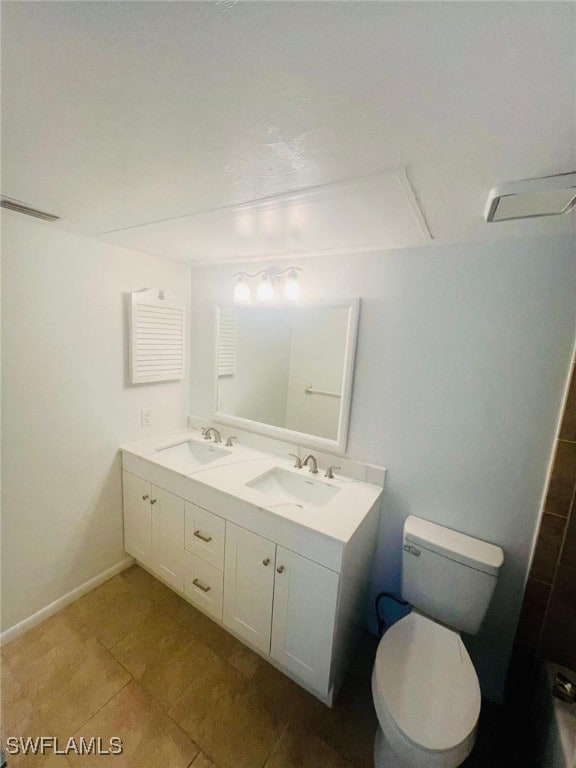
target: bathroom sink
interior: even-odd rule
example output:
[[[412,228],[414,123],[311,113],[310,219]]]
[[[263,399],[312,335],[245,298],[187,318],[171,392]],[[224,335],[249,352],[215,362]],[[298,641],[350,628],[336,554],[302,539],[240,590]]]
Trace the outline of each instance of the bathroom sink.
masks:
[[[230,451],[221,448],[216,446],[212,443],[205,444],[192,440],[188,440],[156,450],[156,453],[165,458],[173,458],[191,467],[203,465],[212,462],[229,455]]]
[[[339,488],[281,468],[276,467],[250,481],[246,485],[274,498],[275,503],[285,502],[304,507],[323,507],[339,493]]]

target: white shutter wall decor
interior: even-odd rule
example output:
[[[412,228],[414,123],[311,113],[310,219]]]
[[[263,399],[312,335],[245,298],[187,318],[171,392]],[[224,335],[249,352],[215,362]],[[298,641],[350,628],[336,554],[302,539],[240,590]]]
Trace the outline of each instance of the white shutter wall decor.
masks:
[[[175,380],[184,378],[185,320],[185,302],[171,292],[155,289],[150,289],[131,293],[130,336],[130,381],[135,384],[162,381]]]
[[[225,376],[235,374],[236,368],[237,327],[237,318],[234,310],[225,308],[221,308],[219,322],[218,345],[218,376]]]

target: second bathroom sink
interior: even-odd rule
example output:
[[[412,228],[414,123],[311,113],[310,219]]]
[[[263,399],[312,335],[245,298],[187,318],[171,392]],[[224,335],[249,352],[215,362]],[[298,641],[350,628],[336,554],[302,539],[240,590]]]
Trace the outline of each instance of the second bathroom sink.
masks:
[[[339,492],[339,488],[281,468],[276,467],[246,483],[246,485],[270,496],[277,500],[294,504],[301,506],[322,507],[332,500]]]

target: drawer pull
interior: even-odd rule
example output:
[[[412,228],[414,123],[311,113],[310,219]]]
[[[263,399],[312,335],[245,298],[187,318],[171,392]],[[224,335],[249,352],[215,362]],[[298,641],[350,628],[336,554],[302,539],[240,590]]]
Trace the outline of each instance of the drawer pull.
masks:
[[[151,505],[154,505],[155,504],[157,500],[155,499],[151,499],[150,502]]]
[[[204,534],[199,530],[194,531],[194,536],[198,538],[207,543],[211,541],[212,537],[208,535]]]
[[[201,590],[206,593],[210,591],[211,587],[205,585],[200,581],[198,579],[194,579],[192,583]]]
[[[147,494],[146,494],[142,496],[142,499],[146,501],[147,500],[149,499],[149,495]]]
[[[280,574],[282,574],[285,569],[283,565],[281,565],[277,568],[277,572]]]
[[[263,565],[266,566],[268,566],[270,563],[270,558],[265,558],[263,561]]]

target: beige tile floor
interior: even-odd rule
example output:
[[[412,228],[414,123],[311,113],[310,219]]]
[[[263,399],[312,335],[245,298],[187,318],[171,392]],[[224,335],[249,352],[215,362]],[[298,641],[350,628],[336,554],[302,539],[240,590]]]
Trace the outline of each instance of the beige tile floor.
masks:
[[[370,768],[376,720],[371,702],[369,677],[376,642],[367,636],[336,705],[331,711],[138,566],[133,566],[2,648],[2,736],[58,736],[61,745],[71,737],[122,737],[123,755],[9,756],[8,767],[32,766],[40,768],[108,768],[324,768]]]
[[[1,726],[3,742],[7,736],[58,736],[62,745],[71,737],[119,737],[123,740],[124,754],[112,756],[10,756],[8,768],[145,768],[372,768],[372,749],[377,722],[371,700],[370,677],[377,640],[367,634],[356,656],[335,706],[330,710],[138,566],[131,567],[1,649]],[[498,737],[499,728],[509,738],[498,709],[485,708],[477,746],[465,766],[471,768],[524,765]]]

